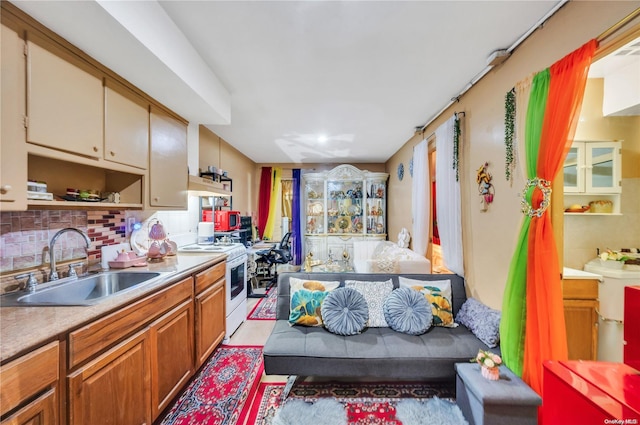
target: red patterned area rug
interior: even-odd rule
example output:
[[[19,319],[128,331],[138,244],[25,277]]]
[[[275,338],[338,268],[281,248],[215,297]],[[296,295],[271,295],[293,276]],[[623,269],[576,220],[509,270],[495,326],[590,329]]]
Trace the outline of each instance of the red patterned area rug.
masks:
[[[260,299],[248,316],[247,319],[252,320],[275,320],[276,314],[277,288],[271,288],[268,293],[266,297]]]
[[[252,400],[263,371],[262,346],[237,346],[223,345],[218,347],[162,421],[161,425],[202,425],[243,424],[246,414],[243,410],[246,402]]]
[[[435,397],[451,400],[455,398],[455,383],[365,383],[303,382],[293,387],[287,400],[295,399],[313,403],[323,398],[332,398],[345,405],[349,425],[399,425],[403,424],[396,417],[395,407],[398,401],[405,399],[416,399],[423,400]],[[249,409],[247,424],[266,425],[271,425],[274,416],[281,403],[281,396],[285,383],[268,383],[260,383],[258,391]]]

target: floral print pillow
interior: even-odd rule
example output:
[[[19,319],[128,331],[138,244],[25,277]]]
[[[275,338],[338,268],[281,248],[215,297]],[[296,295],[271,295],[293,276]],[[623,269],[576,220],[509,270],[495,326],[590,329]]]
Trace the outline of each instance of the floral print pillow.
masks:
[[[290,325],[319,326],[323,325],[321,310],[322,303],[330,291],[336,289],[340,285],[340,281],[326,281],[306,280],[295,278],[290,278],[290,310],[289,321]]]
[[[423,294],[431,306],[433,315],[433,326],[456,327],[459,325],[454,322],[452,300],[451,280],[423,281],[399,277],[399,287],[408,287],[418,291]]]

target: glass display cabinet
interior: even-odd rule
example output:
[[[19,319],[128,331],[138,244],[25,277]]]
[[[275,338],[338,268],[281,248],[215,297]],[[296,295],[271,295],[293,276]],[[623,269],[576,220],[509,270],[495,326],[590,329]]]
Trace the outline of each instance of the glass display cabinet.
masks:
[[[312,252],[315,261],[337,260],[347,261],[353,256],[353,241],[368,239],[386,240],[386,206],[388,174],[370,172],[345,164],[328,171],[320,173],[308,173],[303,176],[304,180],[305,232],[305,256]]]

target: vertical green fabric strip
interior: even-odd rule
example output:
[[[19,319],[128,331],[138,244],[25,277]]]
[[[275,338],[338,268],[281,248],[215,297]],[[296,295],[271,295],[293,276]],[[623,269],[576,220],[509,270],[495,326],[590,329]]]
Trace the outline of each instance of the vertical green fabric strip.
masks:
[[[525,216],[511,262],[503,298],[502,315],[500,326],[501,352],[506,366],[519,376],[523,375],[524,347],[526,319],[526,284],[529,230],[531,221],[531,217]],[[534,76],[526,114],[525,135],[526,166],[529,179],[535,178],[536,174],[538,155],[550,80],[550,74],[549,69],[545,69]],[[523,196],[530,205],[533,188]]]
[[[518,376],[522,376],[524,353],[524,344],[526,317],[526,288],[528,237],[531,218],[525,215],[522,225],[515,250],[511,262],[504,295],[500,327],[501,351],[504,363]]]

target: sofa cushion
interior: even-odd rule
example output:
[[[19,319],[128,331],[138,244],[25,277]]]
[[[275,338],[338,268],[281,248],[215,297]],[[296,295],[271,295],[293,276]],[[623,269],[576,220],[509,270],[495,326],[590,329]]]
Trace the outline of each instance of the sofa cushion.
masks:
[[[431,326],[433,316],[429,305],[421,294],[414,290],[409,288],[400,288],[393,291],[384,304],[384,312],[385,318],[390,328],[396,331],[410,335],[420,335],[426,332]]]
[[[292,325],[322,326],[321,307],[322,303],[330,291],[335,289],[340,285],[340,281],[327,281],[305,280],[291,277],[290,282],[290,306],[289,323]]]
[[[499,342],[499,329],[501,317],[500,311],[491,308],[473,298],[469,298],[461,307],[456,317],[456,322],[466,326],[474,335],[491,348],[497,347]]]
[[[432,327],[426,333],[416,336],[399,333],[390,328],[367,328],[360,334],[348,336],[332,334],[322,327],[290,326],[286,320],[277,320],[263,350],[265,370],[268,375],[291,375],[337,377],[370,377],[411,380],[424,379],[455,379],[454,363],[466,363],[477,354],[479,349],[489,349],[463,325],[456,328]]]
[[[423,295],[432,307],[433,319],[433,326],[455,327],[458,326],[454,321],[452,303],[451,280],[431,281],[425,281],[407,278],[400,276],[399,281],[400,287],[404,287],[411,288],[423,294]]]
[[[385,281],[367,281],[345,280],[345,287],[353,288],[363,295],[366,301],[369,312],[368,327],[389,327],[385,319],[383,309],[384,302],[394,289],[393,281],[389,279]]]
[[[331,332],[338,335],[355,335],[359,333],[364,329],[369,316],[369,312],[366,301],[362,294],[353,288],[342,287],[330,292],[327,296],[322,304],[321,309],[322,319],[326,329]]]

